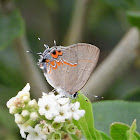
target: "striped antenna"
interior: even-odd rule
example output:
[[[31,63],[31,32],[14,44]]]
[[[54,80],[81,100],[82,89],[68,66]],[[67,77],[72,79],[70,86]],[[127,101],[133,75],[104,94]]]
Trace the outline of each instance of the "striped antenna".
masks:
[[[45,44],[42,45],[47,49],[49,49],[49,46]],[[41,40],[38,36],[38,40],[41,41]]]

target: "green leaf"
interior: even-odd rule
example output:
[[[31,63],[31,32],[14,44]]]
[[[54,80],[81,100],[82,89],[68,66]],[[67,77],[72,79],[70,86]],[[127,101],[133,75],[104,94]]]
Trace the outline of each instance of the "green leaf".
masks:
[[[18,10],[16,10],[12,12],[4,15],[5,14],[0,14],[0,49],[1,49],[7,46],[12,41],[17,37],[23,34],[24,32],[24,23],[22,19]]]
[[[75,136],[77,135],[72,134],[70,135],[72,139],[73,140],[80,140]]]
[[[137,130],[139,133],[140,129],[140,103],[138,102],[119,101],[118,101],[100,101],[102,102],[97,102],[93,103],[93,109],[94,117],[95,121],[94,121],[96,128],[97,129],[102,131],[108,134],[109,134],[109,127],[111,123],[118,122],[122,122],[126,124],[131,125],[131,121],[132,123],[135,118],[137,121]]]
[[[85,117],[83,117],[77,121],[73,121],[76,126],[81,130],[82,130],[83,133],[87,140],[88,139],[96,139],[96,134],[94,126],[94,121],[92,109],[92,106],[90,102],[83,94],[79,94],[77,99],[75,100],[81,103],[80,104],[81,109],[84,109],[86,112],[84,116]],[[78,126],[77,124],[78,121]]]
[[[97,130],[95,130],[96,140],[103,140],[101,135],[99,131]]]
[[[137,139],[134,134],[134,133],[136,129],[136,121],[135,119],[131,126],[130,128],[131,129],[127,131],[126,134],[128,140],[136,140]]]
[[[110,127],[110,134],[113,140],[128,140],[126,134],[126,132],[131,128],[127,125],[122,123],[115,122],[117,123],[113,123]],[[136,132],[134,132],[135,138],[136,139],[140,140],[140,135]]]
[[[111,140],[111,139],[108,135],[101,131],[99,131],[102,138],[102,140]]]
[[[129,22],[132,26],[136,26],[136,27],[140,28],[140,11],[129,11],[125,14],[127,14],[127,17]]]

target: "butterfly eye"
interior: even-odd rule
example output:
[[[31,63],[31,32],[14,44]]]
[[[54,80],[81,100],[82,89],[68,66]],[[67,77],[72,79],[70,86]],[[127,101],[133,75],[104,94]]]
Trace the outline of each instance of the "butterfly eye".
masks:
[[[42,62],[46,62],[46,59],[43,59]]]

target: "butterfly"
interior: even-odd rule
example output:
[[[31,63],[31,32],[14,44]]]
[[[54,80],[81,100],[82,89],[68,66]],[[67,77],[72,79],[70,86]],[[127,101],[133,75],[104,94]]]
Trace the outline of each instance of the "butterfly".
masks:
[[[45,45],[46,49],[43,53],[39,53],[40,58],[38,63],[39,67],[43,70],[44,75],[49,84],[60,94],[64,96],[72,98],[76,98],[78,94],[77,91],[78,91],[84,87],[90,76],[97,63],[99,56],[100,50],[96,46],[89,44],[83,43],[80,43],[72,45],[66,47],[60,46],[56,46],[56,43],[53,47],[49,48],[49,46]]]

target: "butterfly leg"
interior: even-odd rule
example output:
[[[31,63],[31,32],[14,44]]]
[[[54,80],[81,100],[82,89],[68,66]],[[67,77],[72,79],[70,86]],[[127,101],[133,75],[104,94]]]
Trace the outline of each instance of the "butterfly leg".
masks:
[[[72,94],[72,99],[76,99],[78,95],[78,92],[74,92],[76,93]]]
[[[53,89],[51,92],[55,93],[56,91],[56,89]]]

